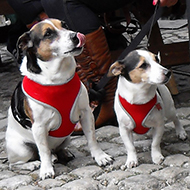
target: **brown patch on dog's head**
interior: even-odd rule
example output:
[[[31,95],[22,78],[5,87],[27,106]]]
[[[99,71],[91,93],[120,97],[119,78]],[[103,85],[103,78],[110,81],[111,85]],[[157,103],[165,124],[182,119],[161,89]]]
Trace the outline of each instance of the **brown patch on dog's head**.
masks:
[[[39,23],[35,25],[31,28],[30,33],[31,41],[32,41],[36,52],[36,56],[43,61],[47,61],[51,59],[53,56],[52,50],[50,46],[50,45],[56,38],[60,38],[59,37],[57,29],[62,29],[62,26],[61,21],[54,19],[49,19],[47,20]]]
[[[59,39],[59,35],[57,29],[60,30],[64,29],[63,28],[67,29],[67,27],[64,21],[62,21],[55,19],[49,19],[45,21],[50,21],[48,22],[41,22],[36,25],[30,30],[32,42],[33,41],[35,42],[36,52],[38,58],[44,61],[48,61],[49,60],[53,57],[53,53],[51,47],[50,49],[50,45],[54,40]]]
[[[146,81],[148,77],[146,71],[147,67],[148,69],[148,64],[146,62],[144,57],[139,57],[139,61],[135,68],[129,72],[129,76],[131,80],[131,82],[135,83],[139,83],[143,81]]]

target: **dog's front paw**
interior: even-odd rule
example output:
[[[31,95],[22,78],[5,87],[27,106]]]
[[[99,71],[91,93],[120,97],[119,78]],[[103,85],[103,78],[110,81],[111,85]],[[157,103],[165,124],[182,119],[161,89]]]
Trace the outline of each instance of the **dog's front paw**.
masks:
[[[183,129],[179,131],[176,131],[176,134],[179,139],[185,141],[187,138],[187,134],[185,130]]]
[[[132,159],[134,160],[128,159],[127,160],[125,165],[128,169],[129,168],[137,167],[138,163],[137,159]]]
[[[47,167],[41,166],[40,171],[40,179],[44,180],[45,179],[50,178],[54,178],[55,174],[54,170],[52,166],[51,167]]]
[[[158,153],[153,153],[152,155],[152,159],[153,163],[160,165],[164,160],[164,157],[161,153],[157,152]]]
[[[100,151],[102,152],[96,155],[98,156],[93,156],[93,157],[99,166],[104,166],[112,164],[114,160],[114,158],[102,151]]]

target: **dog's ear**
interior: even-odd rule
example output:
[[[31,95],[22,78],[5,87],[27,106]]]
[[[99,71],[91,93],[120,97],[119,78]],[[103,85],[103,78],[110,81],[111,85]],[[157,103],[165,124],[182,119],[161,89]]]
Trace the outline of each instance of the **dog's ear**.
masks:
[[[125,66],[124,65],[121,61],[117,61],[113,63],[110,67],[107,75],[108,77],[117,76],[121,74]]]
[[[155,58],[157,63],[161,63],[161,58],[160,53],[159,51],[157,55],[155,55]]]
[[[31,47],[33,47],[33,44],[30,37],[30,31],[26,32],[22,35],[20,36],[17,42],[17,48],[22,49],[22,51],[23,51]]]
[[[35,48],[32,40],[31,39],[30,35],[30,31],[29,31],[25,33],[21,36],[20,37],[17,42],[17,48],[19,53],[20,51],[18,50],[22,50],[26,56],[27,58],[27,69],[32,72],[38,74],[41,72],[41,68],[39,66],[37,62],[37,58],[35,52]]]
[[[22,36],[21,35],[17,41],[16,48],[15,58],[16,58],[18,64],[20,65],[22,61],[23,57],[26,54],[23,52],[27,52],[25,51],[29,48],[27,47],[31,47],[33,46],[33,42],[32,44],[30,37],[30,32],[28,32],[24,33]]]

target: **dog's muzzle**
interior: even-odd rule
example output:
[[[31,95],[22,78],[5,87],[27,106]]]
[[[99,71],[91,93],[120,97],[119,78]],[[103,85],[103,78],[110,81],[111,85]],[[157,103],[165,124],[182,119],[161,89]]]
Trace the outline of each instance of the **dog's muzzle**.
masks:
[[[84,45],[86,41],[85,35],[81,34],[83,33],[76,32],[78,33],[72,33],[70,34],[70,38],[74,45],[74,48],[71,50],[64,53],[65,54],[71,53],[73,52],[77,53],[78,51],[78,54],[77,55],[81,53]]]
[[[83,47],[86,41],[85,35],[81,33],[77,32],[78,33],[72,33],[70,36],[70,37],[72,41],[75,45],[77,48]]]

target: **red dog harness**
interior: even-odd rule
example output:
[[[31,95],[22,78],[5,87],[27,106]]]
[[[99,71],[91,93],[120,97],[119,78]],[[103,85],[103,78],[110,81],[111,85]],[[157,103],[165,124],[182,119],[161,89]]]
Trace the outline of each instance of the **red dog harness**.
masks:
[[[60,125],[56,127],[56,129],[49,132],[49,135],[53,137],[64,137],[70,135],[73,131],[76,123],[72,122],[70,118],[71,112],[71,110],[75,102],[80,90],[81,84],[80,80],[76,72],[74,76],[68,83],[61,85],[42,85],[31,80],[25,76],[23,80],[22,87],[25,94],[29,97],[40,103],[44,104],[43,105],[52,107],[57,110],[60,114]]]
[[[132,120],[134,123],[135,124],[135,128],[133,130],[135,133],[140,134],[144,134],[149,131],[150,128],[147,128],[144,124],[147,117],[151,112],[155,106],[157,106],[157,110],[162,109],[159,103],[157,105],[157,95],[151,100],[145,104],[139,105],[141,104],[131,104],[128,102],[123,98],[119,95],[119,100],[121,105],[124,110]]]

